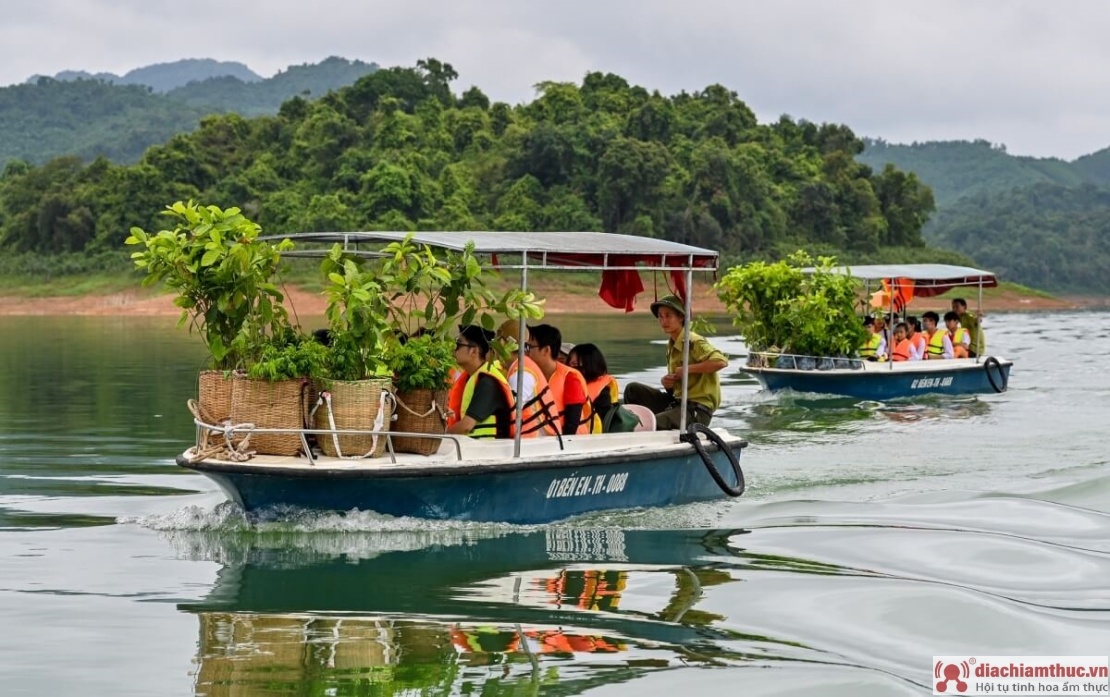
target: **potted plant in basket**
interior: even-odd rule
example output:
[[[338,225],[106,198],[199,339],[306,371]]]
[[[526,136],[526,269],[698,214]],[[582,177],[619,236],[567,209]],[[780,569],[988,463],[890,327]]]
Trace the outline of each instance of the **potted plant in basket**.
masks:
[[[136,266],[146,274],[141,284],[148,286],[161,282],[177,293],[174,303],[182,309],[179,327],[188,323],[189,331],[198,331],[209,353],[209,369],[200,374],[200,405],[206,421],[214,423],[229,417],[231,410],[231,371],[244,368],[262,349],[271,338],[288,327],[288,318],[282,303],[283,295],[273,282],[282,252],[293,247],[288,239],[274,245],[259,238],[261,227],[244,217],[238,208],[223,209],[178,201],[163,211],[173,222],[173,228],[150,234],[137,227],[132,227],[126,245],[141,245],[142,249],[131,255]]]
[[[231,417],[232,423],[252,423],[259,428],[278,428],[296,430],[305,427],[312,397],[310,377],[321,373],[325,368],[329,355],[328,348],[288,326],[261,348],[256,358],[250,362],[245,375],[234,379]],[[299,454],[306,446],[299,433],[257,433],[252,435],[251,448],[259,453],[290,456]]]
[[[516,319],[542,317],[542,304],[530,293],[515,288],[498,297],[487,285],[493,273],[474,256],[473,246],[466,246],[462,252],[445,252],[438,258],[429,247],[415,245],[410,237],[386,246],[374,269],[375,277],[385,291],[387,324],[391,330],[384,338],[386,360],[392,372],[396,390],[397,416],[393,427],[397,432],[443,434],[446,427],[447,395],[455,363],[454,342],[459,326],[475,323],[493,329],[500,314]],[[428,455],[437,451],[441,442],[435,438],[394,437],[395,450]]]
[[[339,245],[334,245],[320,267],[328,280],[325,291],[328,301],[326,312],[329,342],[328,357],[317,381],[320,393],[315,412],[315,426],[319,429],[351,429],[381,431],[388,430],[391,413],[390,395],[392,391],[390,372],[383,357],[385,341],[391,330],[387,320],[386,299],[374,271],[366,268],[363,260],[343,253]],[[318,435],[318,442],[326,455],[334,457],[377,457],[385,451],[386,439],[376,435],[340,435],[334,433]]]
[[[863,343],[866,333],[855,312],[858,293],[855,280],[850,276],[832,272],[836,261],[831,257],[819,257],[816,263],[805,252],[798,252],[777,263],[754,262],[730,269],[716,285],[719,296],[733,315],[733,324],[737,326],[755,357],[757,353],[783,353],[820,358],[851,356]],[[814,266],[812,274],[801,271],[806,266]]]

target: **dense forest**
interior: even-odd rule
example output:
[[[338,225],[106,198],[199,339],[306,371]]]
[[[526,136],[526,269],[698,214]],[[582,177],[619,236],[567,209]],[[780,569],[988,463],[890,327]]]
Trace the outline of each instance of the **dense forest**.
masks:
[[[1087,185],[1066,187],[1055,184],[1040,184],[1003,193],[981,194],[965,197],[941,211],[930,230],[930,237],[938,244],[962,251],[1004,278],[1055,291],[1110,295],[1110,189]]]
[[[856,159],[875,168],[889,164],[914,173],[936,193],[937,213],[922,231],[927,242],[970,256],[977,263],[999,273],[1006,280],[1058,292],[1110,295],[1110,152],[1110,147],[1070,162],[1054,158],[1015,157],[984,141],[932,142],[909,145],[893,145],[865,139],[866,149]]]
[[[269,79],[246,82],[232,75],[182,82],[191,75],[207,75],[213,67],[205,64],[150,66],[162,70],[152,74],[146,67],[127,74],[164,84],[182,84],[160,95],[147,85],[118,84],[96,79],[56,80],[42,77],[34,83],[0,88],[0,165],[17,159],[40,165],[53,157],[74,156],[87,161],[102,156],[114,162],[130,163],[138,160],[149,146],[166,142],[176,135],[194,130],[203,116],[214,113],[237,113],[248,116],[275,114],[283,102],[293,96],[319,97],[334,89],[351,85],[361,77],[377,69],[377,65],[332,57],[314,65],[293,66]]]
[[[944,254],[924,248],[920,232],[933,207],[932,193],[913,176],[889,166],[877,172],[855,160],[864,145],[847,126],[782,119],[762,126],[736,94],[718,85],[669,97],[634,86],[615,74],[590,73],[580,84],[548,82],[538,85],[535,100],[519,106],[492,102],[476,86],[456,95],[450,85],[458,77],[450,65],[431,58],[414,67],[380,70],[318,100],[290,99],[275,116],[211,115],[197,129],[149,148],[135,165],[63,157],[39,166],[10,162],[0,178],[0,245],[11,253],[37,255],[118,250],[131,225],[159,229],[159,211],[178,198],[242,208],[269,232],[372,229],[602,230],[665,238],[714,248],[735,256],[777,256],[800,247],[837,252],[856,260],[891,254],[918,261]]]

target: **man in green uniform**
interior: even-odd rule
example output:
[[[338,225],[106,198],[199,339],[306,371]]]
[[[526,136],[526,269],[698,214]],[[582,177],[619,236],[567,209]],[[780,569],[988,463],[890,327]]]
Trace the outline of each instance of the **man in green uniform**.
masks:
[[[626,403],[646,406],[656,414],[656,426],[658,430],[671,430],[680,428],[682,391],[686,391],[688,408],[687,423],[694,421],[708,425],[721,400],[719,372],[728,365],[727,358],[703,337],[687,329],[684,305],[676,295],[669,295],[651,304],[651,310],[658,320],[661,329],[668,335],[667,354],[668,373],[661,379],[663,390],[635,381],[626,386],[623,397]],[[687,386],[682,383],[683,342],[685,331],[689,333],[690,347]]]
[[[968,311],[966,300],[962,298],[954,298],[951,304],[952,311],[958,314],[960,324],[968,333],[970,338],[969,357],[983,356],[985,352],[985,337],[981,325],[981,319],[974,314]]]

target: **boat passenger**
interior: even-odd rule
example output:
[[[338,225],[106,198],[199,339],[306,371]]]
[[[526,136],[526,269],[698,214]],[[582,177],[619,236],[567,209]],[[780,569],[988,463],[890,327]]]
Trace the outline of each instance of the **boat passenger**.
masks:
[[[968,311],[966,301],[962,298],[954,298],[951,304],[951,309],[958,314],[960,324],[968,333],[970,337],[970,345],[968,351],[968,356],[973,358],[985,355],[985,336],[981,326],[981,318]]]
[[[952,344],[947,332],[939,327],[940,317],[936,312],[929,311],[921,315],[927,339],[926,344],[926,359],[932,360],[953,358],[954,354]]]
[[[507,381],[501,371],[490,359],[490,342],[495,334],[474,324],[462,328],[456,339],[455,358],[463,373],[457,378],[448,396],[447,433],[465,435],[475,438],[509,438],[513,436],[513,397]]]
[[[921,332],[921,326],[919,320],[914,316],[907,316],[905,322],[907,329],[907,338],[911,343],[911,351],[909,360],[913,361],[918,360],[923,360],[925,356],[927,343],[925,335]]]
[[[587,394],[593,414],[590,426],[590,433],[601,433],[604,416],[620,401],[620,391],[616,379],[609,375],[607,363],[601,350],[594,343],[583,343],[575,346],[570,350],[567,365],[580,371],[587,382]]]
[[[574,350],[575,344],[570,342],[561,342],[558,357],[557,359],[559,363],[568,364],[570,351]]]
[[[872,361],[881,360],[885,360],[887,346],[879,324],[883,320],[868,316],[863,319],[864,326],[870,333],[864,344],[859,350],[859,354],[861,358]]]
[[[911,356],[913,352],[913,347],[911,342],[907,337],[908,327],[906,322],[899,322],[894,329],[893,341],[892,360],[897,362],[911,360]]]
[[[953,348],[953,354],[955,358],[965,358],[969,357],[970,335],[966,329],[960,326],[959,315],[953,311],[945,313],[944,319],[948,335]]]
[[[502,360],[509,366],[505,373],[511,389],[515,392],[517,387],[517,339],[520,329],[519,321],[510,319],[503,322],[497,330],[494,347]],[[521,394],[516,395],[518,401],[530,402],[535,398],[537,382],[543,381],[542,373],[539,368],[526,352],[523,359],[524,373]]]
[[[655,315],[662,330],[668,335],[667,352],[667,373],[661,380],[662,390],[636,381],[627,385],[624,392],[625,403],[647,406],[656,414],[656,430],[672,430],[680,428],[682,392],[686,392],[688,410],[687,421],[708,425],[721,400],[719,372],[728,365],[727,357],[704,338],[686,328],[686,320],[684,304],[677,295],[669,295],[651,304],[651,311]],[[687,385],[682,380],[684,334],[689,334],[689,363]]]
[[[529,328],[529,342],[526,346],[528,354],[540,369],[548,385],[538,393],[544,414],[552,418],[544,428],[549,435],[589,434],[592,413],[588,400],[585,379],[579,371],[557,361],[562,341],[560,330],[551,325],[541,324]]]

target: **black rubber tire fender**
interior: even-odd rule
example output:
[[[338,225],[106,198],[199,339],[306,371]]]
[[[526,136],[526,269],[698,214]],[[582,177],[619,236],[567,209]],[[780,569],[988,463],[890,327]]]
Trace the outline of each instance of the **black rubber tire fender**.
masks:
[[[744,475],[735,452],[724,441],[721,436],[708,427],[695,421],[689,424],[682,440],[691,443],[705,465],[710,475],[722,491],[730,497],[739,497],[744,493],[746,486]],[[736,478],[738,484],[734,487],[727,483],[710,456],[700,438],[698,434],[704,434],[707,438],[711,442],[724,453],[728,459]]]
[[[999,360],[993,356],[988,356],[984,362],[984,368],[989,383],[996,393],[1000,393],[1006,390],[1008,385],[1008,380]],[[992,368],[998,372],[999,379],[997,382],[992,372]]]

